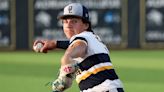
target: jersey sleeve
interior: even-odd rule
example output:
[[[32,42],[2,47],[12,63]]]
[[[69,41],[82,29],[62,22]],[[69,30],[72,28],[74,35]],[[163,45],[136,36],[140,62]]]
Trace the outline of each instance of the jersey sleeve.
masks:
[[[70,44],[71,44],[77,41],[78,40],[80,40],[87,44],[87,41],[85,37],[75,37],[75,38],[71,40]]]
[[[87,46],[88,42],[85,36],[81,35],[77,35],[75,36],[71,39],[70,40],[70,45],[76,42],[76,41],[80,41],[78,40],[83,41]]]

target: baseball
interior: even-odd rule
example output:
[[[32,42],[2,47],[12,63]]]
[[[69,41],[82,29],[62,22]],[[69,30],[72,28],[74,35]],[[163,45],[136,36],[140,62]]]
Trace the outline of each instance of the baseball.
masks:
[[[43,46],[43,44],[42,43],[38,43],[34,46],[33,47],[34,51],[36,52],[40,52],[40,50]]]

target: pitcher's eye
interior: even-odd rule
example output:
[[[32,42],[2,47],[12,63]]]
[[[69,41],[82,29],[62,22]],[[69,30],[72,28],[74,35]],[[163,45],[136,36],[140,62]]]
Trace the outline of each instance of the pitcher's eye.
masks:
[[[78,23],[79,20],[75,18],[70,19],[68,18],[69,19],[64,19],[63,18],[62,23],[70,23],[74,24]]]
[[[78,22],[76,19],[71,20],[72,23],[74,24]]]
[[[62,23],[67,23],[67,21],[68,20],[64,19],[63,18]]]

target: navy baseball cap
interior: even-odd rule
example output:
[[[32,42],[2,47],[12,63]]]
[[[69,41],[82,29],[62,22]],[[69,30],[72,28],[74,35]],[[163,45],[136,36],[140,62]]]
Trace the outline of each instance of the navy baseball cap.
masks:
[[[87,22],[89,22],[90,24],[89,18],[88,9],[86,7],[79,3],[72,3],[70,4],[66,6],[65,6],[64,10],[63,15],[62,15],[57,18],[62,19],[64,19],[68,17],[74,17],[81,18]]]

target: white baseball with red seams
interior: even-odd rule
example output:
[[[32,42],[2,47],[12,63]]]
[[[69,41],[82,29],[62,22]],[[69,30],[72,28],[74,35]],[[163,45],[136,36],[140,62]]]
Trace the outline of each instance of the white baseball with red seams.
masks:
[[[40,50],[43,46],[43,44],[42,43],[38,43],[34,46],[33,47],[34,51],[36,52],[40,52]]]

